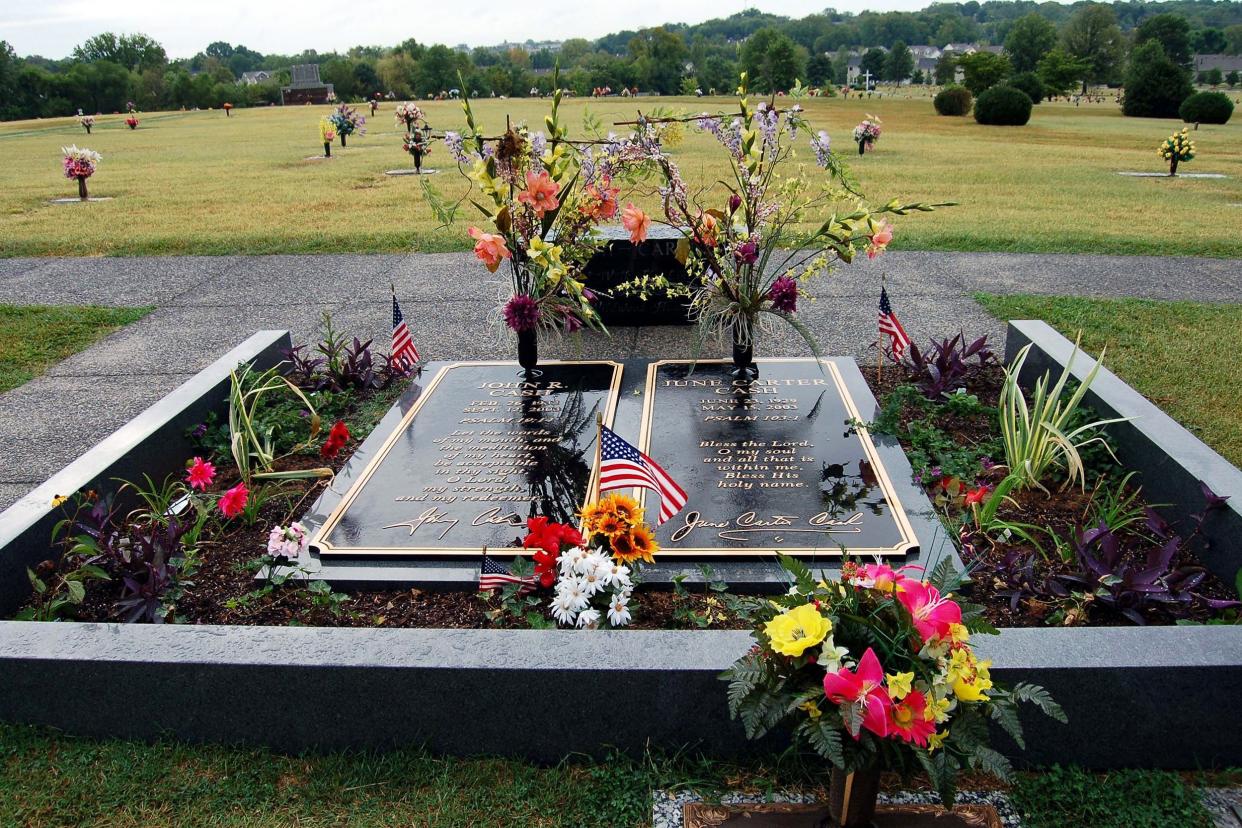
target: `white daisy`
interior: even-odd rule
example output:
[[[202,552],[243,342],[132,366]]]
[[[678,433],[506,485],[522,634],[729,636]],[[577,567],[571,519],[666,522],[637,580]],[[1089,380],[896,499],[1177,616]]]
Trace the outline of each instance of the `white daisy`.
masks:
[[[572,600],[569,596],[559,592],[553,599],[550,604],[553,616],[559,623],[567,625],[574,623],[576,614]]]
[[[605,588],[606,583],[598,568],[594,568],[589,570],[578,578],[578,582],[582,587],[587,596],[593,596]]]
[[[612,626],[623,626],[629,624],[631,617],[628,607],[628,597],[622,593],[614,594],[614,596],[608,608],[607,615],[609,622]]]
[[[595,550],[588,553],[581,557],[575,564],[575,570],[579,575],[583,575],[597,571],[600,567],[608,563],[610,557],[599,551]]]
[[[598,628],[600,617],[600,611],[591,607],[582,611],[579,615],[577,621],[577,627],[587,629],[594,629]]]
[[[589,597],[582,583],[577,578],[566,578],[561,581],[557,589],[558,597],[565,597],[572,611],[576,613],[587,607],[589,603]]]
[[[574,547],[564,552],[558,560],[562,573],[569,574],[577,571],[579,563],[589,552],[581,547]]]
[[[631,587],[630,574],[630,568],[624,565],[610,560],[603,568],[603,579],[606,584],[611,587],[619,587],[625,589]]]

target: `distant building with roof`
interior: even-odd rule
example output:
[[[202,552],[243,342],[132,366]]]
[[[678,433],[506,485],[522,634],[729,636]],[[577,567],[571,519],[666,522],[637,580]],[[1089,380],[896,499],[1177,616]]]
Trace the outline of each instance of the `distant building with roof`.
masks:
[[[326,104],[335,99],[334,86],[329,83],[324,83],[320,80],[318,64],[304,64],[291,67],[291,84],[281,88],[281,105],[308,104]]]
[[[1195,54],[1193,58],[1193,70],[1196,74],[1200,72],[1205,72],[1217,69],[1226,74],[1232,71],[1242,72],[1242,55],[1208,54]]]
[[[249,71],[243,72],[239,81],[246,85],[255,85],[270,80],[272,76],[270,72],[262,70]]]

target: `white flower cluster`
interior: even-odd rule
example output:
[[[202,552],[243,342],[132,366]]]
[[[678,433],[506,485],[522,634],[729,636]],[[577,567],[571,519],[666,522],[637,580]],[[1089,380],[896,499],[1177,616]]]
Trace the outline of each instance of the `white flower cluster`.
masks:
[[[75,145],[67,147],[62,147],[62,152],[65,158],[78,163],[86,163],[92,166],[99,164],[102,158],[98,152],[85,148],[80,148]]]
[[[288,527],[274,526],[270,532],[267,547],[268,554],[273,557],[284,557],[291,561],[296,560],[307,548],[309,544],[309,536],[305,527],[300,522],[293,522]]]
[[[602,614],[605,614],[610,625],[616,627],[627,625],[632,620],[628,607],[633,588],[629,567],[618,563],[602,551],[589,551],[579,546],[564,552],[558,559],[559,572],[555,595],[550,604],[553,615],[560,624],[593,629],[599,626]],[[605,612],[591,606],[593,599],[605,597],[608,592],[608,604]]]

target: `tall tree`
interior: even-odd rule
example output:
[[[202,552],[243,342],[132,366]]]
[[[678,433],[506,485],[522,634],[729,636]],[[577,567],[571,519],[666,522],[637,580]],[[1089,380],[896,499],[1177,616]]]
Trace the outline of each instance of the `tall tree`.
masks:
[[[73,58],[85,62],[108,61],[134,71],[161,67],[168,62],[165,51],[160,44],[144,34],[139,33],[119,36],[109,31],[87,39],[73,51]]]
[[[1152,39],[1134,47],[1125,79],[1125,95],[1122,106],[1124,114],[1128,116],[1166,118],[1177,117],[1181,102],[1193,92],[1188,71],[1167,56],[1158,40]]]
[[[1135,31],[1134,40],[1136,46],[1153,40],[1159,42],[1168,58],[1180,66],[1189,67],[1191,63],[1190,25],[1186,18],[1179,14],[1165,13],[1151,16],[1141,21]]]
[[[1191,42],[1193,52],[1197,54],[1213,54],[1224,53],[1229,45],[1224,32],[1220,28],[1208,27],[1197,31],[1192,35]]]
[[[934,70],[934,79],[936,84],[943,85],[950,84],[955,80],[957,68],[957,62],[951,55],[946,53],[941,55],[937,60]]]
[[[787,90],[793,86],[795,81],[806,76],[806,52],[787,35],[772,27],[765,27],[755,32],[742,47],[740,61],[742,68],[748,75],[748,86],[757,92],[768,93]]]
[[[901,83],[910,77],[914,69],[915,63],[913,54],[903,41],[898,40],[893,45],[885,60],[883,74],[884,78],[892,82]]]
[[[860,74],[863,75],[864,79],[868,77],[872,83],[880,79],[883,74],[886,58],[886,54],[882,49],[876,48],[870,48],[862,57],[860,65]]]
[[[1103,83],[1114,79],[1123,56],[1124,40],[1112,7],[1098,3],[1089,3],[1078,10],[1070,19],[1062,32],[1062,43],[1069,54],[1083,61],[1087,68],[1083,81],[1083,93],[1089,83]]]
[[[628,49],[643,88],[665,94],[675,94],[680,90],[681,80],[685,74],[685,66],[689,52],[681,33],[662,27],[642,30],[629,40]]]
[[[1004,42],[1004,48],[1016,73],[1035,71],[1041,58],[1056,46],[1057,34],[1055,25],[1037,12],[1033,12],[1017,20],[1010,28]]]
[[[1004,56],[985,51],[980,51],[958,58],[958,64],[962,67],[964,75],[963,85],[976,97],[987,89],[998,84],[1011,73],[1011,67],[1008,59]]]
[[[1049,96],[1066,94],[1083,80],[1088,69],[1086,64],[1060,47],[1056,47],[1050,51],[1038,62],[1037,73]]]

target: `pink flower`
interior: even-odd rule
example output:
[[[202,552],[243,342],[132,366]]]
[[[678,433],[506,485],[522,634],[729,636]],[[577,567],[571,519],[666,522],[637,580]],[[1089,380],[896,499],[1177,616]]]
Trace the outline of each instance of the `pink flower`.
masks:
[[[534,331],[537,327],[541,316],[539,306],[535,299],[524,294],[519,294],[512,297],[506,304],[503,310],[503,316],[507,325],[516,332]]]
[[[884,684],[883,670],[872,648],[868,648],[860,661],[856,672],[843,667],[835,673],[828,673],[823,680],[825,693],[830,702],[840,705],[860,705],[862,709],[862,727],[881,737],[888,736],[888,713],[892,703]],[[861,734],[853,734],[856,740]]]
[[[891,705],[888,719],[889,735],[904,741],[913,743],[921,747],[927,747],[928,739],[936,730],[934,719],[929,719],[925,696],[921,691],[913,690],[900,700]]]
[[[609,176],[603,176],[599,185],[591,184],[585,188],[585,198],[581,208],[582,213],[596,221],[611,219],[616,213],[618,209],[618,202],[619,188],[611,187],[611,180]]]
[[[647,237],[651,221],[650,217],[631,203],[628,203],[622,213],[622,225],[629,232],[631,243],[638,244],[643,242]]]
[[[557,185],[544,170],[537,174],[528,170],[526,174],[526,189],[520,192],[518,196],[518,201],[531,207],[538,217],[542,218],[546,212],[557,209],[559,205]]]
[[[468,231],[470,236],[477,240],[473,251],[477,258],[483,262],[490,272],[495,273],[502,261],[511,258],[511,252],[508,250],[503,236],[484,232],[478,228],[471,226]]]
[[[776,310],[785,313],[795,313],[797,309],[798,287],[795,280],[787,276],[782,276],[775,280],[769,289],[768,296]],[[746,244],[754,244],[750,242]]]
[[[212,463],[203,461],[201,457],[195,456],[189,465],[186,480],[191,488],[205,491],[213,482],[216,470]]]
[[[243,481],[224,493],[219,500],[219,508],[224,517],[230,519],[239,515],[243,511],[247,504],[249,492]]]
[[[853,585],[863,588],[874,589],[885,592],[893,592],[895,588],[900,590],[910,579],[900,570],[893,570],[888,564],[868,564],[859,568],[858,573],[852,580]]]
[[[893,236],[892,226],[882,220],[870,237],[870,244],[867,249],[867,254],[869,259],[873,259],[885,251]]]
[[[943,639],[951,636],[950,625],[961,623],[962,615],[960,606],[939,593],[935,587],[912,579],[903,580],[896,599],[911,613],[914,625],[925,642],[937,637]]]

